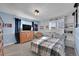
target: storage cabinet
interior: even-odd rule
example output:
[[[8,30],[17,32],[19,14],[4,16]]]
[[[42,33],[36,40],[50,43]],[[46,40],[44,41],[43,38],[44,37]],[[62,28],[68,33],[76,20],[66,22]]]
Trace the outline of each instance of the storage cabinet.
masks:
[[[23,43],[29,41],[33,39],[33,32],[31,31],[22,31],[24,32],[20,32],[20,43]]]

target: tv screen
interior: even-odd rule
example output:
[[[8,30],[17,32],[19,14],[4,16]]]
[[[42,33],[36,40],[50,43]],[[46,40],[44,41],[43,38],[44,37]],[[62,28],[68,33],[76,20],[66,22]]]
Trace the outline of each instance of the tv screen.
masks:
[[[22,24],[24,25],[22,25],[23,29],[24,30],[31,30],[31,25]]]

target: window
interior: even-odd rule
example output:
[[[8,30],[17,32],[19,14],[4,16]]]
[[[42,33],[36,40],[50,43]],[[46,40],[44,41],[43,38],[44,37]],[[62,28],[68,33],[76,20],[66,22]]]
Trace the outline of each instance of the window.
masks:
[[[50,21],[49,24],[49,30],[53,29],[51,28],[56,28],[56,20],[54,21]]]

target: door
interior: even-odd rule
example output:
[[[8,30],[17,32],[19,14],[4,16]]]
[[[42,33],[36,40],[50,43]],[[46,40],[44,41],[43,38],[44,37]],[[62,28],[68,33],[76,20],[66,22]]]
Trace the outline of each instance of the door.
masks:
[[[0,18],[0,56],[4,55],[3,54],[3,24],[1,16]]]
[[[20,31],[21,23],[21,19],[15,18],[15,37],[17,42],[15,43],[20,43]]]

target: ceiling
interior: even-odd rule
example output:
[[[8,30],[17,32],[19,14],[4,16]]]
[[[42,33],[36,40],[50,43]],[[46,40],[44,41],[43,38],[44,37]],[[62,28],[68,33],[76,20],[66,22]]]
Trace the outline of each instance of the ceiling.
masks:
[[[3,3],[5,4],[0,4],[0,11],[9,13],[15,15],[27,18],[31,19],[40,20],[48,20],[55,17],[59,16],[66,15],[73,12],[74,8],[74,6],[73,8],[74,3]],[[39,10],[39,14],[40,12],[39,16],[34,16],[33,12],[35,9]]]

